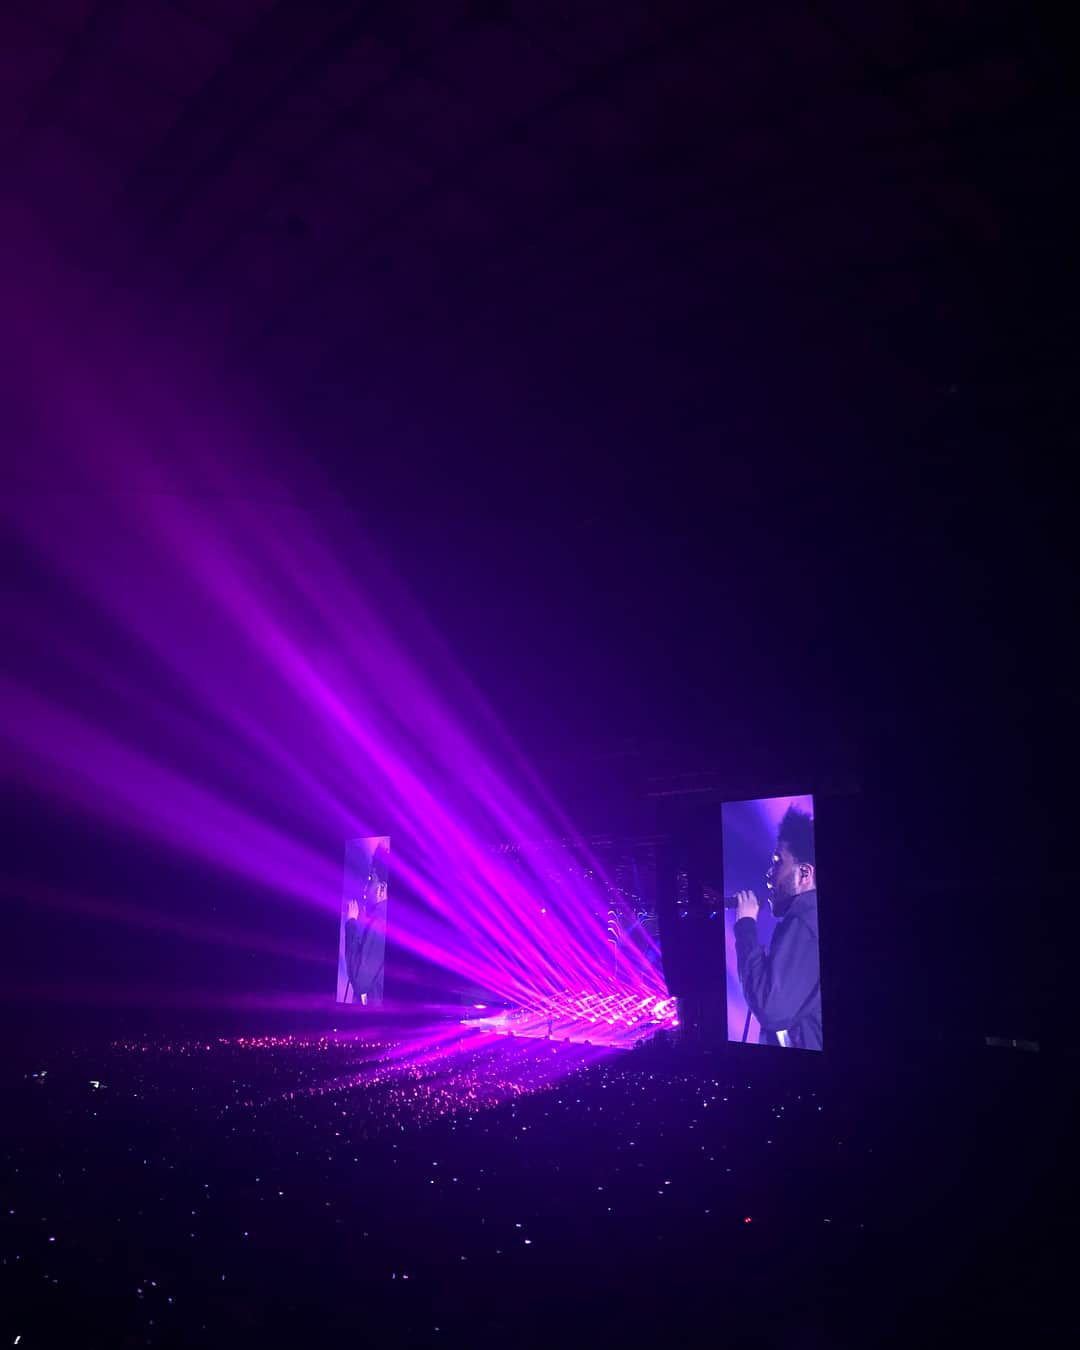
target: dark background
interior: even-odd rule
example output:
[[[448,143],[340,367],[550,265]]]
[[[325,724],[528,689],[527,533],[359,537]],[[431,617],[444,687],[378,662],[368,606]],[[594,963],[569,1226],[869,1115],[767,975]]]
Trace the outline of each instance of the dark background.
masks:
[[[4,208],[27,218],[101,323],[121,323],[127,306],[199,365],[218,402],[273,429],[252,498],[281,496],[373,536],[418,594],[521,743],[587,829],[650,820],[657,792],[704,786],[720,797],[814,790],[836,884],[830,979],[855,1024],[902,1036],[1028,1034],[1068,1041],[1075,722],[1073,528],[1065,484],[1072,447],[1076,224],[1065,187],[1077,127],[1060,32],[1032,5],[958,3],[782,5],[765,19],[709,4],[506,3],[35,3],[4,6]],[[318,971],[47,912],[19,897],[22,879],[85,880],[120,896],[173,896],[194,914],[259,921],[281,935],[311,938],[310,919],[189,862],[31,800],[14,774],[5,780],[6,961],[24,977],[90,970],[105,983],[274,990],[320,980]],[[35,512],[62,481],[25,426],[11,426],[3,488],[15,511]],[[17,555],[6,573],[21,599],[44,593],[42,579]],[[105,472],[86,495],[125,493]]]

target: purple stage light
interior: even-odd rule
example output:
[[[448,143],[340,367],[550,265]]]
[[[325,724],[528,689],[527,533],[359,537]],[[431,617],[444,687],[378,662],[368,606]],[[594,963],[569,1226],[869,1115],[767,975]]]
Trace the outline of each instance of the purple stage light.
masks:
[[[312,924],[340,908],[340,848],[346,839],[386,831],[394,838],[394,943],[511,1005],[573,1021],[562,990],[591,994],[590,1019],[611,1020],[611,985],[636,1001],[665,998],[653,940],[641,930],[632,940],[611,899],[617,888],[388,566],[343,513],[310,514],[282,500],[254,502],[250,484],[269,477],[218,409],[177,378],[154,381],[152,348],[103,334],[89,353],[76,324],[54,321],[41,286],[24,315],[34,350],[49,352],[53,382],[29,420],[64,451],[54,470],[68,496],[5,498],[6,523],[54,607],[45,613],[33,592],[4,599],[12,659],[0,683],[4,740],[22,787],[210,864],[309,911]],[[146,920],[210,943],[238,941],[228,925],[188,918],[182,894],[147,899]],[[134,922],[123,909],[71,894],[62,904],[120,922]],[[304,941],[291,954],[306,962],[313,944]],[[28,365],[26,390],[42,384]],[[168,430],[169,457],[155,450]],[[125,395],[102,403],[104,387]],[[326,952],[330,993],[333,950]]]

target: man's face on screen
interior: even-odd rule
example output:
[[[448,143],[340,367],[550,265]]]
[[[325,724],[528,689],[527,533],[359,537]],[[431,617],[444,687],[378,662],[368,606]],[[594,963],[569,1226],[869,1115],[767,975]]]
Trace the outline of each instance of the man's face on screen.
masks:
[[[781,840],[774,853],[766,877],[771,907],[775,913],[778,908],[783,909],[799,894],[813,886],[813,867],[801,865],[794,859],[787,844]]]

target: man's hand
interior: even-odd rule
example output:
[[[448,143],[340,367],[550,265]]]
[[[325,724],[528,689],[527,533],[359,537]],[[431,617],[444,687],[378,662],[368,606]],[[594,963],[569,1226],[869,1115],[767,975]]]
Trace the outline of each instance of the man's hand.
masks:
[[[359,906],[357,900],[350,900],[347,902],[346,917],[349,919],[355,920],[359,918]]]
[[[735,898],[737,902],[736,915],[736,921],[745,918],[757,919],[760,906],[755,894],[748,890],[735,892]]]

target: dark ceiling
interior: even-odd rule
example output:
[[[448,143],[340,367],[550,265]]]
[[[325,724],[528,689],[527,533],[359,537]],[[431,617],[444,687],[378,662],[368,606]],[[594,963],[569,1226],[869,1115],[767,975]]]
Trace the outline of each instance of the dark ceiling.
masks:
[[[1047,275],[1045,254],[1069,236],[1053,205],[1071,145],[1065,74],[1055,37],[1026,5],[830,1],[753,10],[689,0],[498,0],[373,3],[247,0],[9,0],[2,13],[5,187],[32,202],[43,230],[88,273],[101,298],[146,287],[172,326],[188,317],[220,369],[272,390],[306,421],[318,412],[338,454],[375,441],[413,454],[430,475],[472,474],[474,458],[486,460],[491,425],[514,426],[522,444],[503,449],[518,479],[522,456],[549,453],[564,469],[586,457],[615,468],[662,433],[664,470],[673,445],[741,459],[723,433],[748,422],[776,427],[835,410],[840,390],[861,417],[884,395],[925,410],[952,391],[997,390],[1062,357],[1063,328],[1012,324]]]
[[[900,703],[958,705],[964,678],[992,664],[997,687],[1014,686],[1067,570],[1044,476],[1072,370],[1072,218],[1062,203],[1076,128],[1060,37],[1029,4],[836,0],[746,8],[701,0],[409,0],[364,4],[333,0],[8,0],[1,13],[4,193],[30,207],[41,232],[81,275],[99,312],[136,293],[207,362],[226,395],[261,397],[288,430],[279,468],[298,483],[322,479],[359,515],[392,534],[439,604],[474,621],[471,652],[506,689],[523,689],[539,643],[549,676],[528,708],[593,708],[606,686],[612,727],[644,729],[661,691],[687,725],[704,716],[721,680],[731,700],[756,699],[759,723],[781,691],[776,665],[846,708],[820,736],[889,726]],[[632,649],[637,686],[611,660]],[[515,598],[535,627],[510,624]]]

